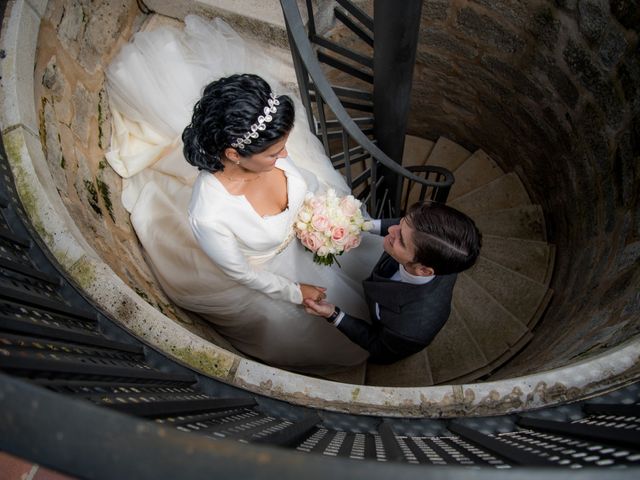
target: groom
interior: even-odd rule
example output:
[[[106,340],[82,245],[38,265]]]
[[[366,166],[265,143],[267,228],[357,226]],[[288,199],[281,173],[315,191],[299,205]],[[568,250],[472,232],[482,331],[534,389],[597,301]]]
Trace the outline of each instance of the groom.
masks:
[[[481,247],[481,235],[474,222],[464,214],[449,206],[432,203],[414,204],[403,219],[374,221],[381,235],[385,235],[383,242],[385,252],[374,268],[369,278],[362,282],[372,321],[368,322],[351,316],[334,305],[324,301],[317,302],[310,299],[304,300],[305,310],[309,313],[324,317],[350,339],[370,353],[369,361],[373,363],[389,364],[418,352],[428,345],[444,325],[450,314],[452,293],[457,273],[467,269],[475,263]]]

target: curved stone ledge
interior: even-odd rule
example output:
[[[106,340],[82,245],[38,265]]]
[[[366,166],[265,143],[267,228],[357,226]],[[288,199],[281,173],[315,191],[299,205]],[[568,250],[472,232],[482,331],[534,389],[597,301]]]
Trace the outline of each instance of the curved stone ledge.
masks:
[[[631,340],[598,356],[557,369],[526,376],[487,383],[415,388],[397,388],[350,385],[312,378],[277,369],[243,358],[210,343],[186,329],[147,303],[114,272],[88,244],[65,208],[55,188],[43,154],[35,118],[33,95],[33,65],[39,21],[47,2],[35,2],[37,9],[23,0],[18,0],[8,4],[1,43],[7,57],[2,61],[1,112],[3,139],[20,197],[33,225],[51,252],[73,280],[97,304],[114,319],[142,340],[176,360],[212,377],[250,391],[296,404],[349,413],[410,417],[448,417],[491,415],[524,411],[586,398],[617,387],[640,377],[640,339]]]

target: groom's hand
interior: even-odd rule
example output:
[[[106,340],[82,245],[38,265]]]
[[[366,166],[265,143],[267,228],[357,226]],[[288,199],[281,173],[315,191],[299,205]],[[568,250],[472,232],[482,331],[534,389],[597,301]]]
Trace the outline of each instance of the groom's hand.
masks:
[[[334,305],[323,300],[319,301],[315,301],[310,299],[305,299],[303,302],[306,312],[310,314],[327,318],[331,316],[335,310],[335,305]]]

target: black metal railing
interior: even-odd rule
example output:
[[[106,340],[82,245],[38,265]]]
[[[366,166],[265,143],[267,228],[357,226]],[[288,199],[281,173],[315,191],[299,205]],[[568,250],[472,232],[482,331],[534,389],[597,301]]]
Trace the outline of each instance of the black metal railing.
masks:
[[[453,174],[445,168],[433,166],[425,166],[405,168],[400,165],[401,159],[392,159],[380,149],[374,137],[373,98],[371,90],[350,85],[331,85],[320,63],[352,79],[352,83],[358,83],[371,86],[374,81],[373,56],[338,44],[334,41],[319,34],[315,21],[312,0],[307,1],[308,30],[304,25],[296,0],[281,0],[301,98],[305,107],[310,127],[322,142],[335,168],[341,172],[355,195],[365,203],[369,211],[374,217],[402,215],[408,206],[408,202],[430,200],[445,203],[450,189],[454,181]],[[373,46],[373,19],[349,0],[339,0],[334,10],[335,18],[353,33],[356,40],[365,43],[365,49]]]

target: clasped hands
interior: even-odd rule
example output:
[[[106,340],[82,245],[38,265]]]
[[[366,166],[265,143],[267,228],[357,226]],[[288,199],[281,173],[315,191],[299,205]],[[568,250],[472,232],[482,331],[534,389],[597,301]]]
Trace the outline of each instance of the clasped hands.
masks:
[[[326,288],[307,284],[302,284],[301,282],[300,287],[303,299],[303,304],[307,300],[312,300],[318,302],[326,298]]]
[[[326,297],[326,288],[305,284],[300,284],[300,288],[303,298],[303,303],[306,312],[317,316],[328,317],[333,313],[335,306],[325,301]]]

